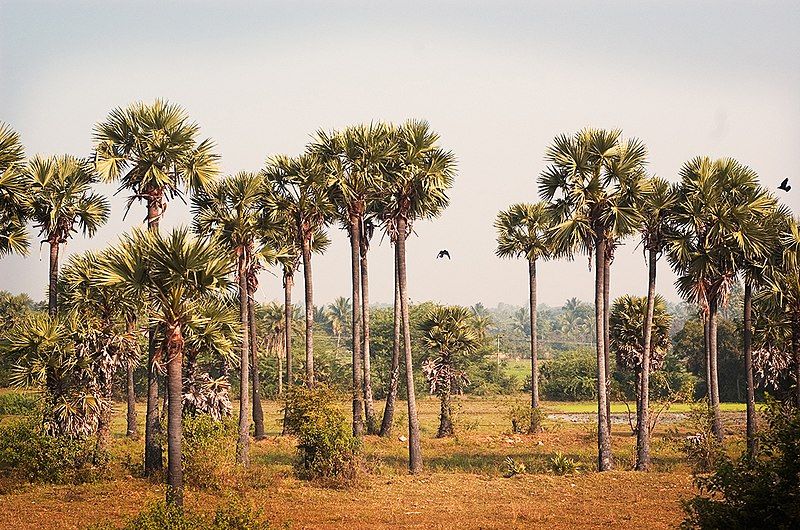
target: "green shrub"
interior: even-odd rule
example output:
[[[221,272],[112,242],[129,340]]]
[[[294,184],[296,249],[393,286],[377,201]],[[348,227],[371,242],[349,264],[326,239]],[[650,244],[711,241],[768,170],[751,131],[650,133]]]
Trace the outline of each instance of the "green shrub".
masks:
[[[298,436],[297,456],[294,466],[297,477],[306,480],[321,480],[332,485],[349,485],[356,479],[360,440],[352,434],[352,430],[341,411],[335,406],[335,396],[331,390],[321,384],[312,388],[298,387],[294,388],[287,400],[287,427]]]
[[[800,433],[800,412],[797,408],[772,401],[768,403],[763,429],[759,441],[759,452],[755,458],[744,455],[735,460],[723,454],[716,461],[711,475],[697,477],[696,482],[702,493],[683,503],[686,515],[682,528],[716,529],[721,528],[735,529],[764,528],[785,529],[800,528]]]
[[[9,392],[0,394],[0,416],[7,415],[31,415],[37,413],[39,406],[39,399],[37,395],[28,393]]]
[[[121,530],[269,530],[270,524],[262,519],[262,513],[251,508],[239,500],[232,500],[223,508],[218,509],[212,514],[201,514],[188,509],[167,505],[163,502],[152,505],[134,517],[128,520]],[[116,527],[110,524],[90,526],[90,530],[110,530]]]
[[[700,403],[691,407],[688,416],[688,425],[693,434],[683,439],[683,451],[686,455],[688,461],[692,466],[695,473],[703,473],[711,470],[723,455],[723,449],[722,445],[713,433],[713,414],[709,409],[707,403]]]
[[[533,410],[529,404],[518,404],[512,406],[507,416],[511,423],[511,430],[512,434],[531,434],[541,432],[542,428],[542,423],[546,415],[538,408]]]
[[[197,416],[191,416],[183,418],[183,454],[184,476],[187,484],[198,488],[219,489],[232,484],[236,476],[235,445],[237,425],[234,419],[214,420],[210,415],[202,414]]]
[[[41,423],[41,418],[31,417],[14,421],[0,427],[0,475],[11,480],[35,483],[78,484],[95,481],[105,477],[107,473],[108,454],[97,452],[94,438],[78,438],[54,437],[45,433]]]

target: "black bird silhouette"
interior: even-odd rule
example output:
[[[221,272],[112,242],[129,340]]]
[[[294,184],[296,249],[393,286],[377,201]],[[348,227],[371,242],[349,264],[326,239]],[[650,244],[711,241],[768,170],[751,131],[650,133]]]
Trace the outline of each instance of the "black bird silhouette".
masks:
[[[441,250],[437,255],[437,259],[442,258],[446,256],[449,259],[451,259],[450,255],[448,251],[449,250]]]
[[[791,189],[791,187],[788,183],[789,178],[785,178],[781,183],[778,188],[784,191],[789,192]]]

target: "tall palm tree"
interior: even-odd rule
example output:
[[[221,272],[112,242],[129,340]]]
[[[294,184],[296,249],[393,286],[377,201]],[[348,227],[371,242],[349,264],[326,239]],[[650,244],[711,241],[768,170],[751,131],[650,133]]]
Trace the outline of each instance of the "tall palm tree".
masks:
[[[249,366],[252,361],[256,361],[250,343],[255,321],[251,314],[250,298],[255,275],[251,273],[258,263],[256,243],[262,235],[265,216],[261,214],[265,188],[263,176],[255,173],[241,172],[207,186],[204,192],[196,194],[193,200],[194,232],[217,239],[237,264],[237,284],[239,300],[241,348],[240,362],[240,385],[239,432],[237,442],[237,462],[247,465],[249,461],[249,434],[250,424],[249,381],[250,377]],[[257,435],[263,437],[263,413],[257,422]],[[258,397],[257,386],[254,379],[254,406]],[[257,362],[253,362],[253,370],[257,371]]]
[[[611,256],[609,246],[634,230],[638,222],[638,213],[632,202],[642,181],[647,152],[645,146],[637,139],[622,140],[619,130],[584,129],[570,137],[565,135],[557,136],[545,154],[548,165],[539,179],[539,195],[551,203],[550,209],[555,219],[556,225],[552,232],[555,253],[586,252],[595,259],[595,298],[596,346],[598,366],[598,468],[602,472],[613,467],[609,424],[608,371],[605,343],[605,278]]]
[[[280,155],[269,158],[263,173],[272,189],[270,196],[276,221],[280,225],[279,217],[286,216],[291,220],[294,232],[293,236],[302,256],[304,276],[306,328],[305,346],[306,362],[306,383],[310,386],[314,385],[313,326],[314,318],[312,257],[315,247],[320,250],[322,241],[315,241],[315,237],[321,237],[327,242],[323,229],[332,221],[335,211],[325,169],[318,155],[307,152],[293,158]]]
[[[394,277],[393,324],[392,358],[391,356],[388,388],[382,421],[379,433],[381,437],[390,437],[394,423],[394,413],[399,384],[400,374],[400,356],[402,329],[402,319],[399,284],[397,257],[397,249],[395,244],[394,259]]]
[[[120,189],[129,191],[128,208],[135,202],[145,202],[147,210],[146,220],[149,230],[157,231],[170,199],[183,195],[186,190],[195,191],[203,188],[217,176],[219,155],[215,154],[213,142],[209,139],[199,140],[200,129],[197,123],[192,121],[184,109],[165,100],[157,99],[152,103],[136,102],[124,108],[120,107],[113,109],[105,120],[94,127],[96,169],[104,180],[120,182]],[[145,475],[162,468],[162,449],[157,435],[159,430],[158,387],[156,329],[150,327],[148,343],[148,387],[145,429]]]
[[[549,234],[552,224],[552,219],[544,202],[533,204],[515,204],[498,214],[495,224],[498,245],[495,253],[500,257],[525,257],[528,262],[529,276],[530,340],[531,366],[531,409],[539,409],[538,373],[537,308],[537,288],[536,263],[539,258],[548,259],[552,253]],[[540,426],[533,414],[529,431],[533,432]]]
[[[0,121],[0,257],[12,253],[23,254],[27,253],[29,243],[25,223],[26,219],[25,204],[26,189],[22,177],[22,169],[24,165],[25,155],[23,147],[18,134],[6,124]]]
[[[677,199],[677,190],[665,180],[657,177],[652,177],[646,190],[640,198],[639,209],[641,216],[640,233],[644,250],[647,254],[648,268],[648,293],[643,332],[641,373],[640,371],[637,407],[637,453],[635,466],[637,470],[648,470],[650,462],[649,449],[650,444],[649,419],[649,380],[651,365],[651,351],[653,320],[657,300],[656,289],[657,262],[662,255],[670,234],[670,216]]]
[[[44,241],[48,243],[50,248],[48,310],[51,317],[55,316],[57,309],[57,286],[60,249],[78,228],[83,234],[92,237],[101,226],[108,220],[110,210],[108,200],[100,195],[92,192],[92,187],[97,181],[97,175],[88,163],[68,155],[58,157],[42,158],[37,156],[31,160],[24,170],[23,180],[28,192],[28,204],[29,214]]]
[[[451,398],[453,392],[460,392],[466,381],[466,373],[460,368],[464,363],[464,356],[477,350],[482,343],[475,327],[471,312],[467,308],[456,306],[450,307],[436,307],[427,314],[420,324],[424,344],[434,352],[434,357],[427,359],[423,366],[423,370],[429,383],[432,392],[440,397],[440,420],[437,437],[441,438],[454,435]]]
[[[673,212],[676,234],[669,242],[669,260],[678,275],[677,288],[686,299],[698,303],[704,316],[706,340],[707,376],[709,391],[709,404],[713,417],[713,432],[720,441],[723,436],[719,403],[717,364],[717,317],[719,309],[723,306],[739,271],[740,255],[747,255],[754,259],[767,254],[769,250],[768,217],[774,208],[774,200],[757,184],[757,175],[749,168],[730,158],[714,160],[707,157],[697,157],[684,164],[680,173],[681,179]]]
[[[166,359],[168,379],[168,481],[167,502],[179,506],[183,504],[182,427],[183,359],[187,326],[196,316],[200,307],[210,296],[225,292],[232,267],[227,255],[219,250],[220,243],[212,239],[199,240],[192,237],[186,228],[179,228],[164,236],[152,231],[148,234],[136,231],[132,236],[125,236],[119,245],[109,250],[104,265],[103,283],[121,289],[130,297],[147,297],[150,301],[150,318],[163,325],[163,349]]]
[[[353,341],[353,430],[356,435],[362,434],[364,426],[362,413],[366,412],[367,433],[373,434],[378,430],[372,397],[369,349],[368,252],[373,226],[369,216],[381,191],[385,166],[395,152],[396,146],[391,137],[391,128],[384,123],[372,123],[368,125],[351,126],[338,133],[319,132],[311,149],[320,155],[325,162],[333,185],[333,198],[337,207],[339,220],[348,232],[351,245],[351,264],[353,312],[351,324]]]
[[[456,162],[453,153],[439,147],[439,135],[432,130],[426,121],[408,120],[393,133],[398,144],[397,153],[387,171],[380,210],[396,252],[397,280],[398,280],[408,400],[409,444],[409,469],[413,474],[422,471],[422,459],[419,432],[419,422],[416,405],[411,344],[406,257],[406,240],[411,233],[414,221],[439,216],[450,202],[447,192],[452,185],[456,171]]]

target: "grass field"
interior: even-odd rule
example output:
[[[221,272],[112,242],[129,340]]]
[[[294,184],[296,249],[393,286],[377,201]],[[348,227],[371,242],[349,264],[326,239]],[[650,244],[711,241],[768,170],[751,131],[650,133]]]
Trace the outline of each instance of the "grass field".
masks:
[[[266,401],[268,439],[253,443],[250,481],[217,491],[188,489],[187,505],[209,511],[231,496],[240,496],[263,512],[276,527],[327,529],[416,528],[622,528],[635,524],[641,528],[674,528],[682,518],[680,501],[694,493],[690,470],[679,447],[679,438],[691,430],[682,424],[658,427],[653,440],[653,472],[632,473],[634,439],[627,427],[615,426],[613,441],[617,472],[595,473],[596,437],[592,423],[569,423],[547,419],[544,432],[536,436],[510,435],[506,413],[513,403],[525,403],[525,396],[462,398],[457,401],[458,437],[444,440],[434,439],[439,402],[431,398],[420,399],[424,474],[409,477],[406,472],[407,445],[398,437],[404,433],[402,413],[392,438],[366,437],[363,450],[369,471],[354,490],[336,490],[296,480],[291,471],[295,439],[278,436],[279,404]],[[143,442],[124,438],[124,405],[118,403],[115,410],[112,479],[106,482],[77,486],[26,486],[0,496],[0,528],[41,530],[56,529],[81,529],[94,522],[108,521],[119,525],[149,502],[163,498],[164,488],[158,481],[141,478],[125,462],[139,463]],[[554,476],[549,470],[549,460],[559,451],[581,463],[580,472],[571,476]],[[549,412],[591,413],[591,403],[544,403]],[[524,463],[530,472],[510,478],[503,477],[507,456]],[[741,432],[741,415],[733,412],[725,416],[730,432]],[[731,436],[731,443],[741,444],[740,436]]]

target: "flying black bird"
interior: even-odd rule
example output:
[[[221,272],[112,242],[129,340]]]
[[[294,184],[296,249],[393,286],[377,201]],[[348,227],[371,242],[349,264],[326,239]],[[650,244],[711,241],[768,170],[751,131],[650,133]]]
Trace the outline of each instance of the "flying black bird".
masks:
[[[440,250],[437,255],[437,259],[441,258],[446,257],[449,259],[451,259],[450,255],[448,251],[449,250]]]
[[[789,178],[785,178],[779,186],[778,189],[788,192],[791,190],[791,186],[788,183]]]

